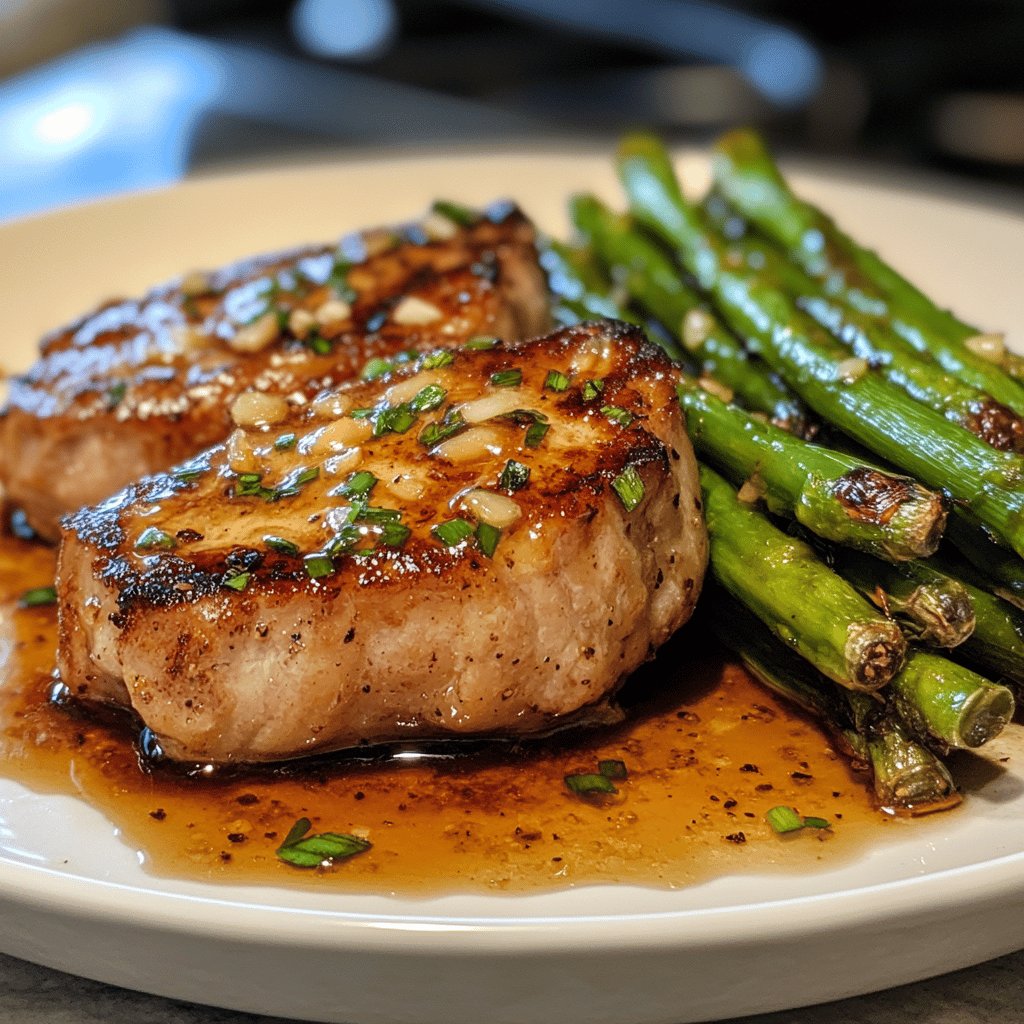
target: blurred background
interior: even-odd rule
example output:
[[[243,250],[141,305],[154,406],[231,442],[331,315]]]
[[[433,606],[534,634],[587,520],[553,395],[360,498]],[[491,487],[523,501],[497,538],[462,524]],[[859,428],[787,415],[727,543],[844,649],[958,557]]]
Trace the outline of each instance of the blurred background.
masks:
[[[723,127],[740,123],[760,126],[783,152],[945,172],[970,182],[999,184],[1004,195],[1024,197],[1024,7],[1022,0],[909,0],[838,5],[781,0],[464,0],[442,3],[384,0],[0,0],[0,220],[126,190],[159,185],[211,168],[368,149],[501,145],[610,136],[630,127],[654,127],[674,141],[701,143]]]

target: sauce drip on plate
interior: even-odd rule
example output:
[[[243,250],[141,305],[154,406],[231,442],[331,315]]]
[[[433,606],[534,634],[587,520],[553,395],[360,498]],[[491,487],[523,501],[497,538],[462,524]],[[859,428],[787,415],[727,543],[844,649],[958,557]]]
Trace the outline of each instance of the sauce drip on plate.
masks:
[[[25,589],[53,582],[53,551],[7,537],[0,538],[0,774],[34,790],[79,796],[102,811],[155,874],[241,884],[305,885],[350,891],[427,896],[456,891],[517,893],[599,882],[623,882],[669,888],[737,872],[803,871],[834,864],[879,838],[880,831],[914,826],[877,811],[863,777],[853,773],[819,728],[764,690],[718,650],[703,647],[699,617],[629,681],[621,696],[628,713],[622,725],[569,732],[541,741],[343,755],[270,769],[186,772],[168,765],[140,767],[137,723],[99,719],[49,701],[56,634],[55,608],[17,608],[17,598]],[[309,817],[314,832],[353,832],[371,839],[371,850],[326,869],[301,870],[280,861],[274,852],[299,817]],[[616,795],[597,799],[572,795],[564,783],[565,774],[594,771],[604,759],[622,760],[630,773]],[[775,835],[764,813],[778,804],[831,821],[833,829]]]

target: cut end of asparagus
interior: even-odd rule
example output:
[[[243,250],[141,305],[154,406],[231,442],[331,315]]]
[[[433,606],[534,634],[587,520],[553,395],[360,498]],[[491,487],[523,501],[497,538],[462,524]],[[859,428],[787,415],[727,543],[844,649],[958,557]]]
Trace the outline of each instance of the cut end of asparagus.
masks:
[[[835,483],[834,492],[850,519],[867,524],[888,527],[885,548],[880,554],[892,561],[904,561],[935,554],[944,533],[947,520],[946,504],[940,493],[926,488],[913,479],[880,471],[864,465],[845,474]]]
[[[845,657],[850,679],[856,689],[871,692],[881,689],[900,671],[906,658],[907,646],[903,633],[895,623],[873,620],[851,623],[847,631]]]
[[[889,722],[868,740],[868,749],[873,769],[876,798],[883,809],[893,814],[917,816],[944,810],[957,805],[961,798],[947,769],[935,754],[914,740],[900,727]]]
[[[962,711],[960,730],[960,746],[971,749],[978,748],[1002,732],[1006,725],[1012,720],[1015,709],[1015,702],[1012,692],[1005,686],[991,684],[977,690],[970,698]]]
[[[908,621],[911,629],[920,641],[937,647],[952,648],[966,641],[974,632],[976,621],[974,605],[969,592],[963,585],[953,580],[921,584],[907,598],[901,613]]]

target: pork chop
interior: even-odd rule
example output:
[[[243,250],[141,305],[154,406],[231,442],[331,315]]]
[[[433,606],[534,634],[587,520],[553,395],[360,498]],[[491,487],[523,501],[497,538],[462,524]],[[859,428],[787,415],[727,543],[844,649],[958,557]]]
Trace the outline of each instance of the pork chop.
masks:
[[[31,526],[46,539],[56,539],[60,515],[105,498],[133,480],[167,468],[226,437],[231,428],[229,409],[235,397],[249,389],[279,395],[300,406],[322,389],[357,375],[370,359],[461,342],[481,333],[521,339],[545,332],[549,325],[545,281],[537,263],[532,225],[514,207],[504,203],[476,216],[444,206],[413,226],[351,235],[338,246],[319,246],[249,260],[210,274],[192,273],[139,299],[108,302],[91,315],[43,339],[40,358],[26,374],[11,381],[8,405],[0,421],[0,472],[10,504],[23,509]]]
[[[672,365],[634,328],[613,322],[576,326],[531,343],[476,342],[464,349],[432,351],[379,377],[327,391],[302,410],[282,409],[168,474],[156,475],[66,519],[58,571],[61,676],[75,698],[133,708],[171,759],[213,763],[264,761],[387,741],[546,733],[579,713],[607,707],[618,685],[688,618],[700,590],[707,552],[696,467],[676,397]]]

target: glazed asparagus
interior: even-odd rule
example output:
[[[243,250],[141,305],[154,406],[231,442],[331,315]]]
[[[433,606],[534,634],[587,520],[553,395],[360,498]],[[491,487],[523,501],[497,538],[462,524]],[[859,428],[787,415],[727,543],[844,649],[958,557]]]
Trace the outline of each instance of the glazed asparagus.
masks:
[[[751,506],[739,500],[733,488],[715,472],[702,465],[700,472],[710,544],[710,567],[713,578],[820,671],[844,687],[868,692],[880,689],[901,669],[906,653],[906,642],[897,625],[876,611],[860,594],[823,564],[808,545],[783,533]]]
[[[684,282],[678,269],[669,257],[654,244],[633,230],[628,218],[616,215],[593,196],[581,195],[573,198],[570,205],[570,215],[577,230],[588,239],[601,260],[633,301],[680,338],[685,348],[700,364],[701,370],[731,390],[748,408],[763,412],[790,429],[803,430],[805,411],[789,390],[755,365],[742,345],[706,307],[704,300]]]
[[[913,738],[883,705],[862,694],[839,688],[769,632],[745,607],[712,585],[703,598],[709,605],[710,621],[720,641],[734,652],[761,683],[818,718],[845,748],[872,771],[875,794],[880,805],[904,813],[920,814],[948,808],[960,801],[949,772],[937,756]]]
[[[735,131],[724,136],[715,147],[713,163],[715,186],[754,224],[781,245],[808,274],[827,284],[852,307],[872,316],[889,318],[894,330],[918,351],[928,354],[947,371],[1024,416],[1024,389],[996,363],[1015,365],[998,336],[987,335],[938,306],[879,257],[842,232],[827,215],[794,195],[758,136],[750,131]]]
[[[835,554],[835,569],[871,601],[904,624],[904,631],[923,644],[944,648],[953,648],[965,642],[975,630],[976,614],[971,592],[965,584],[951,576],[922,568],[925,563],[916,561],[897,566],[851,551],[837,550]]]
[[[981,523],[1021,555],[1024,551],[1024,461],[1012,454],[995,450],[921,405],[865,367],[844,375],[843,363],[834,358],[831,339],[823,341],[821,328],[798,310],[782,290],[734,271],[726,244],[706,233],[695,210],[683,199],[669,157],[658,141],[646,136],[632,136],[620,146],[619,169],[635,216],[676,248],[682,261],[706,289],[735,330],[757,341],[757,351],[814,410],[874,452],[934,488],[948,490]]]
[[[911,559],[935,552],[947,517],[942,498],[913,480],[888,474],[855,458],[800,439],[775,426],[760,421],[704,391],[695,381],[684,378],[677,388],[681,404],[685,411],[688,431],[699,456],[738,484],[746,483],[756,497],[763,498],[770,512],[794,518],[809,530],[827,540],[895,560]]]

